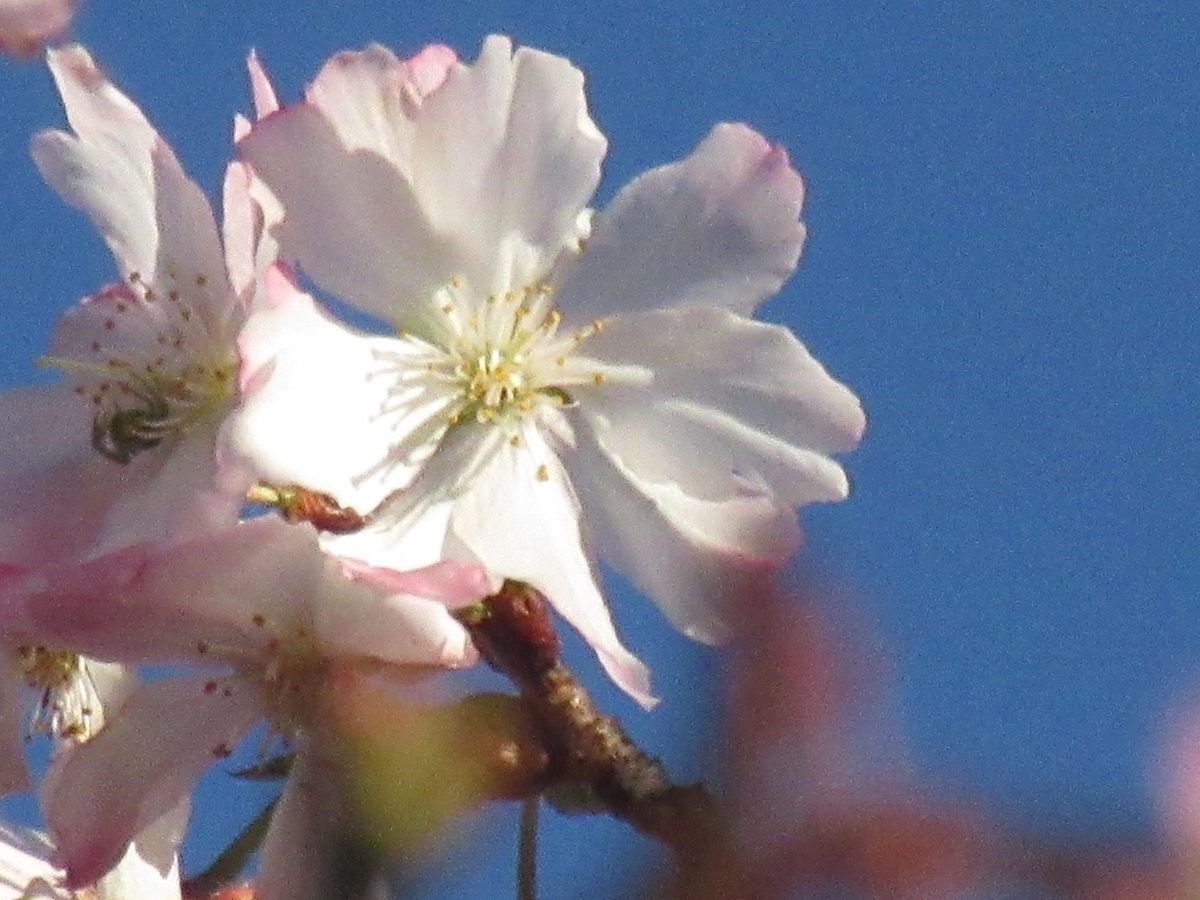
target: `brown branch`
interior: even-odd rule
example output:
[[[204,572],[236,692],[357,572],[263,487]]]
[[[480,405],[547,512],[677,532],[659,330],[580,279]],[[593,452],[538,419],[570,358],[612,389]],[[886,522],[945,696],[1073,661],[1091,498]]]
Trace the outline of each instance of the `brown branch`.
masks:
[[[660,762],[639,749],[614,719],[599,712],[583,687],[560,659],[560,647],[545,599],[534,588],[509,580],[497,593],[458,614],[484,658],[491,666],[512,680],[535,721],[550,757],[550,781],[558,788],[577,788],[597,799],[606,811],[672,847],[686,860],[706,858],[725,843],[715,802],[702,784],[675,785]]]

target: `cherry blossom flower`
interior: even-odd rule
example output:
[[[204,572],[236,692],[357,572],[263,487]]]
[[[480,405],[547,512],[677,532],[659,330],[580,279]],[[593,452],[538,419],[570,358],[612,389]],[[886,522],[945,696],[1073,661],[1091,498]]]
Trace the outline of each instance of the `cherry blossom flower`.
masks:
[[[354,580],[318,549],[314,529],[266,517],[178,541],[133,546],[84,563],[8,572],[0,589],[0,620],[9,641],[36,640],[127,663],[156,662],[193,663],[209,671],[139,683],[101,730],[69,753],[48,775],[42,790],[43,809],[64,859],[71,885],[87,884],[106,872],[129,839],[174,810],[188,794],[192,781],[214,760],[227,757],[243,733],[259,720],[302,755],[310,734],[322,727],[319,698],[328,673],[337,665],[408,678],[430,669],[473,663],[476,654],[466,633],[446,609],[487,589],[481,572],[447,563],[409,573],[357,570]],[[276,826],[287,834],[299,827],[289,813]],[[303,811],[302,799],[287,806]]]
[[[0,50],[20,54],[32,54],[43,43],[62,34],[68,26],[78,5],[76,0],[0,0]]]
[[[446,48],[432,47],[403,63],[382,47],[334,56],[308,88],[305,100],[264,118],[238,146],[282,205],[285,215],[274,231],[284,255],[326,289],[393,326],[395,337],[369,336],[334,321],[282,276],[270,282],[270,307],[252,316],[240,343],[247,370],[261,375],[229,430],[234,449],[255,462],[264,478],[327,492],[372,517],[369,528],[329,543],[336,552],[372,562],[464,557],[539,588],[594,647],[609,673],[633,696],[650,703],[646,671],[619,642],[582,542],[629,576],[689,636],[711,642],[725,635],[724,599],[749,577],[786,560],[800,539],[793,508],[847,496],[846,474],[828,455],[855,446],[865,422],[857,398],[823,369],[787,329],[747,318],[793,271],[803,243],[802,184],[784,152],[744,125],[718,124],[687,159],[646,172],[593,217],[585,205],[596,187],[606,143],[586,112],[582,75],[564,59],[491,37],[472,66],[458,63]]]
[[[260,240],[261,213],[254,208],[244,165],[230,166],[225,183],[225,250],[205,194],[185,174],[174,154],[137,108],[106,79],[83,48],[74,46],[49,51],[48,60],[73,132],[47,131],[34,136],[32,157],[53,189],[91,218],[115,258],[122,278],[81,301],[60,319],[44,362],[67,376],[62,384],[4,392],[0,401],[9,429],[0,439],[0,475],[8,512],[0,529],[0,561],[24,564],[59,561],[236,518],[246,485],[220,482],[214,452],[220,423],[235,401],[237,362],[235,339],[254,289],[254,269],[273,246]]]

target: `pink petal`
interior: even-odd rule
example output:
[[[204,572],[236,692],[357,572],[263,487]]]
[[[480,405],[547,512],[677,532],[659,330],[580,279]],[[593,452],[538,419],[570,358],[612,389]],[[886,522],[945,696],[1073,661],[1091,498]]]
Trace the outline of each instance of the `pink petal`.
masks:
[[[355,579],[389,591],[435,599],[452,607],[466,606],[478,601],[492,591],[492,582],[478,566],[447,560],[414,570],[402,571],[344,558],[340,561],[347,573]]]
[[[323,640],[325,653],[360,657],[369,656],[401,664],[461,666],[475,659],[464,632],[441,602],[413,597],[392,597],[390,591],[348,579],[337,562],[320,551],[314,530],[266,516],[185,541],[132,547],[81,565],[40,568],[21,579],[9,578],[0,588],[0,617],[11,640],[73,647],[90,655],[128,662],[181,661],[238,665],[262,660],[276,637],[304,628]],[[444,587],[427,576],[424,588]]]
[[[717,125],[688,158],[647,172],[625,185],[606,209],[596,215],[584,254],[555,277],[560,307],[567,323],[584,322],[624,312],[679,306],[725,307],[748,316],[761,301],[775,293],[795,268],[806,233],[798,218],[803,199],[802,181],[789,164],[786,153],[743,125]]]
[[[236,678],[220,680],[204,677],[166,679],[140,686],[104,730],[53,765],[42,783],[43,812],[55,836],[72,887],[92,883],[109,869],[128,842],[137,834],[171,810],[188,795],[195,779],[216,759],[224,757],[259,715],[261,700],[254,685]]]
[[[31,54],[45,41],[60,36],[67,28],[74,14],[77,4],[76,0],[0,0],[0,50],[21,54]]]

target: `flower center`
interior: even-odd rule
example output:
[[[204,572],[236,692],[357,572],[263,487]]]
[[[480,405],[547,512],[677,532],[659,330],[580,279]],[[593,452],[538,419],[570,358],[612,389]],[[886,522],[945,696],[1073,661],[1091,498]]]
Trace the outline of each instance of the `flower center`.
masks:
[[[39,362],[63,370],[76,380],[74,391],[93,407],[91,445],[100,454],[122,465],[215,414],[233,394],[237,362],[229,341],[213,333],[180,290],[171,290],[162,298],[134,273],[126,283],[111,286],[72,311],[64,320],[60,341],[63,354],[43,357]],[[197,289],[203,289],[207,282],[196,276]]]
[[[91,737],[99,728],[103,720],[99,698],[78,654],[39,646],[22,646],[18,648],[19,665],[27,684],[40,694],[31,724],[31,730],[45,733],[57,738],[84,741]]]
[[[559,334],[560,314],[554,308],[549,285],[537,283],[499,295],[493,294],[480,299],[465,289],[462,279],[455,277],[432,298],[440,315],[429,342],[408,335],[408,340],[420,347],[419,360],[448,395],[448,417],[451,424],[471,419],[510,425],[540,406],[560,407],[573,402],[565,387],[595,379],[594,375],[581,376],[570,364],[572,354],[580,343],[603,327],[599,321],[566,335]]]

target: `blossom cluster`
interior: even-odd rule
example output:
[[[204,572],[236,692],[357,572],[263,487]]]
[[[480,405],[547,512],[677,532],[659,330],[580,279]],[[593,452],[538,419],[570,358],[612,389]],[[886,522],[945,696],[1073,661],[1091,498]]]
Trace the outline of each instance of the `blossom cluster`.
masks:
[[[253,728],[296,759],[262,848],[256,897],[303,897],[312,786],[320,781],[338,680],[370,677],[400,688],[434,672],[472,665],[479,656],[458,614],[512,580],[533,586],[590,645],[612,680],[647,708],[655,702],[647,669],[621,641],[595,575],[599,559],[625,575],[687,636],[714,643],[726,634],[741,587],[787,561],[800,540],[795,508],[847,496],[847,477],[831,455],[854,447],[865,424],[859,403],[786,328],[751,318],[795,269],[804,239],[802,182],[783,151],[743,124],[718,124],[686,158],[645,172],[593,211],[606,141],[587,113],[582,74],[565,59],[490,36],[471,64],[439,44],[403,60],[379,45],[332,56],[295,103],[283,105],[255,55],[248,62],[254,117],[236,116],[219,226],[205,195],[148,120],[77,44],[46,53],[70,128],[35,134],[31,156],[50,187],[89,217],[113,254],[117,278],[65,311],[39,364],[59,372],[57,382],[1,394],[0,478],[7,505],[0,545],[0,788],[16,791],[28,783],[21,737],[32,727],[50,734],[55,751],[38,791],[60,869],[38,877],[61,894],[91,885],[104,897],[179,897],[177,851],[195,778]],[[339,319],[315,291],[362,315]],[[139,678],[139,666],[166,663],[171,674]],[[22,707],[33,686],[32,726]]]

